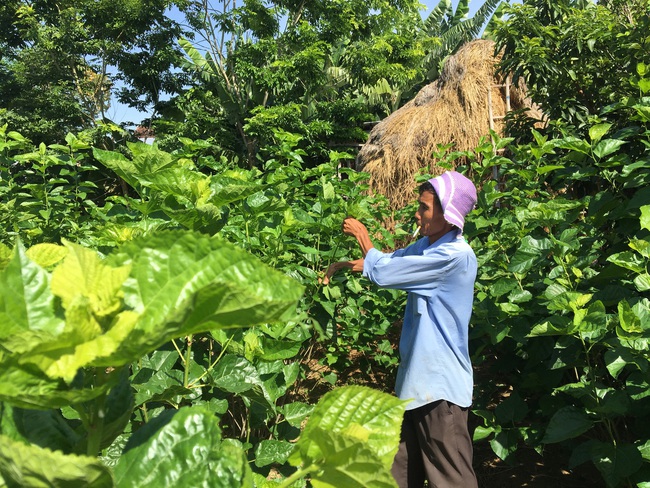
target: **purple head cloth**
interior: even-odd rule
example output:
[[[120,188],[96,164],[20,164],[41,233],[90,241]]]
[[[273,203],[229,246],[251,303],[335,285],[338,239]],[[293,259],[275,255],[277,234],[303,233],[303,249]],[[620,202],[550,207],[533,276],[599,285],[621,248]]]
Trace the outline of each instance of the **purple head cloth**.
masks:
[[[466,177],[455,171],[448,171],[441,175],[429,180],[438,195],[443,210],[443,214],[446,221],[456,226],[462,231],[466,215],[474,208],[477,200],[477,193],[474,184]]]

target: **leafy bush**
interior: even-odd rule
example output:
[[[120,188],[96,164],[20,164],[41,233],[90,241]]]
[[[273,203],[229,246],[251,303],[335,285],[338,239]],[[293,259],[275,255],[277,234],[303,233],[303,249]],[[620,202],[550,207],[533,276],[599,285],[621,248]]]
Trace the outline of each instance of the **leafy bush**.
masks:
[[[650,477],[649,384],[650,365],[647,354],[650,337],[650,302],[646,296],[650,286],[650,187],[650,98],[629,99],[605,109],[585,140],[569,133],[552,140],[535,131],[535,143],[510,148],[510,157],[496,155],[490,142],[478,147],[473,168],[484,182],[479,198],[479,207],[466,232],[480,260],[472,338],[474,361],[482,373],[479,379],[475,412],[482,420],[474,440],[489,439],[494,452],[507,461],[523,443],[540,451],[559,448],[566,453],[569,468],[591,461],[609,486],[645,485]],[[620,112],[631,114],[628,126],[613,132],[607,117],[620,120]],[[485,179],[495,166],[499,171],[499,181]],[[497,149],[508,146],[509,140],[498,140]]]

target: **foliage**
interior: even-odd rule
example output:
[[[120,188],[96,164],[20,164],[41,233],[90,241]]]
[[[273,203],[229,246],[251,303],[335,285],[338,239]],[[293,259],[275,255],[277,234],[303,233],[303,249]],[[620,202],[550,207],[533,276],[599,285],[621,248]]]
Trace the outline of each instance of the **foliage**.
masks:
[[[182,87],[183,77],[169,72],[169,68],[180,63],[179,49],[170,42],[180,34],[180,27],[164,15],[169,4],[168,0],[142,2],[131,0],[105,1],[62,1],[58,2],[10,0],[0,10],[0,101],[0,124],[8,123],[26,137],[46,144],[62,143],[67,132],[93,127],[98,119],[105,119],[116,81],[125,83],[121,90],[121,101],[142,108],[158,101],[162,93],[176,93]]]
[[[540,105],[551,120],[587,129],[603,107],[627,97],[639,97],[638,76],[635,71],[639,63],[650,64],[650,47],[647,35],[650,19],[647,2],[631,17],[620,14],[598,3],[568,0],[557,2],[531,0],[505,8],[506,17],[497,23],[493,33],[499,49],[503,50],[501,69],[505,72],[512,73],[515,81],[521,76],[525,80],[532,100]],[[620,112],[622,125],[626,123],[626,112]]]
[[[302,147],[309,155],[308,163],[317,164],[325,159],[331,145],[351,146],[364,141],[363,123],[379,119],[393,112],[426,81],[432,80],[425,74],[466,41],[475,38],[500,1],[487,1],[472,20],[467,18],[469,1],[462,0],[454,12],[450,2],[443,0],[425,22],[418,11],[420,4],[411,0],[365,1],[262,2],[250,0],[235,8],[234,2],[206,2],[194,4],[183,10],[196,35],[196,41],[180,40],[187,55],[187,67],[198,76],[195,86],[175,103],[186,119],[178,126],[170,125],[169,121],[157,122],[157,132],[166,138],[162,147],[170,148],[169,131],[195,138],[213,137],[217,145],[236,153],[249,168],[259,163],[259,151],[273,144],[272,137],[274,131],[281,130],[302,135]],[[199,97],[204,103],[192,103]]]
[[[647,456],[650,378],[647,353],[650,336],[649,303],[647,299],[650,236],[648,223],[650,166],[650,98],[643,97],[608,106],[599,116],[604,118],[632,112],[628,127],[615,132],[611,123],[592,124],[585,139],[570,133],[554,139],[534,131],[534,143],[509,148],[512,152],[508,158],[497,154],[490,143],[478,147],[473,168],[485,183],[479,197],[479,207],[466,232],[480,260],[472,338],[474,361],[480,371],[475,412],[484,422],[475,432],[475,440],[488,439],[495,453],[505,460],[513,459],[518,446],[525,444],[539,450],[561,448],[572,468],[589,461],[595,465],[608,487],[642,485],[650,478],[650,464]],[[500,180],[484,180],[496,167]],[[497,149],[508,146],[510,140],[497,140]],[[495,408],[488,407],[498,395],[502,397]]]
[[[301,468],[284,482],[283,486],[289,486],[295,478],[302,477],[309,473],[312,486],[321,488],[342,486],[357,487],[379,486],[392,487],[396,486],[390,470],[399,443],[401,420],[407,402],[369,388],[351,386],[338,389],[323,396],[314,410],[289,459],[292,464]]]
[[[134,397],[128,382],[128,365],[172,339],[212,329],[285,321],[303,290],[291,280],[264,266],[251,256],[219,240],[190,233],[162,233],[154,238],[133,241],[102,259],[91,250],[69,243],[65,247],[43,244],[32,247],[27,252],[19,243],[0,271],[3,284],[0,305],[3,347],[0,387],[0,398],[14,407],[5,420],[16,429],[3,434],[18,439],[30,439],[43,447],[60,448],[69,453],[84,452],[91,456],[110,445],[128,423],[134,404]],[[4,450],[1,476],[20,484],[16,476],[29,476],[37,467],[25,467],[27,474],[14,463],[11,451]],[[23,409],[72,407],[84,430],[76,430],[56,409],[39,413]],[[198,421],[208,422],[197,435],[205,437],[212,417],[182,420],[182,414],[166,428],[187,429]],[[139,440],[137,450],[160,449],[160,439],[153,447]],[[71,470],[67,464],[57,463],[64,477]],[[127,457],[129,479],[138,479]],[[218,456],[214,462],[218,464],[224,461]],[[119,462],[115,472],[122,473]],[[171,435],[163,431],[161,439]],[[152,476],[166,476],[155,471]]]
[[[361,176],[337,165],[350,156],[332,151],[330,163],[305,170],[298,136],[277,132],[278,147],[270,154],[264,171],[227,170],[228,163],[203,155],[210,145],[204,141],[183,140],[183,150],[169,153],[145,144],[129,144],[127,153],[96,149],[79,149],[82,158],[103,164],[128,185],[125,195],[113,195],[102,208],[94,205],[92,191],[80,204],[81,215],[95,209],[80,238],[107,253],[105,260],[86,249],[66,241],[64,247],[42,243],[26,251],[44,267],[29,283],[43,285],[34,292],[27,286],[19,303],[63,307],[52,315],[83,327],[85,336],[58,322],[75,346],[59,349],[62,339],[36,336],[31,343],[22,336],[8,341],[24,344],[19,357],[29,357],[29,350],[48,357],[32,360],[46,369],[33,378],[19,368],[18,353],[7,356],[3,368],[10,379],[16,370],[33,385],[33,391],[6,383],[4,425],[17,425],[1,433],[68,453],[102,452],[104,463],[118,470],[126,441],[161,416],[172,423],[170,411],[195,406],[208,409],[221,425],[219,435],[205,433],[206,449],[237,461],[240,452],[255,459],[255,477],[278,465],[289,476],[287,460],[301,423],[312,407],[301,399],[315,360],[326,368],[316,381],[327,391],[337,382],[337,374],[353,364],[368,371],[395,367],[392,347],[375,336],[385,333],[392,322],[383,312],[400,313],[401,301],[394,290],[372,297],[358,278],[340,276],[335,285],[325,288],[318,284],[318,275],[330,262],[358,252],[354,241],[340,237],[340,222],[349,213],[364,219],[375,229],[386,215],[383,202],[367,198]],[[255,300],[244,296],[244,289],[222,297],[223,287],[202,289],[182,302],[164,294],[146,292],[147,287],[170,292],[201,285],[202,277],[188,278],[193,273],[210,274],[209,262],[236,263],[227,273],[261,291],[260,265],[250,265],[253,254],[301,283],[308,290],[298,303],[298,316],[279,327],[263,325],[245,330],[214,330],[218,317],[206,315],[206,304],[232,309],[231,300],[253,317],[260,312],[267,322],[271,308],[254,306]],[[60,225],[60,233],[53,227],[36,234],[17,229],[5,242],[14,242],[19,235],[34,243],[61,239],[71,217],[61,209],[51,215]],[[21,155],[31,149],[18,133],[5,130],[5,161],[24,160],[23,171],[30,172],[39,162]],[[72,191],[63,178],[33,186],[67,200]],[[36,417],[37,424],[64,431],[46,442],[28,427]],[[101,435],[93,430],[92,413],[109,405]],[[52,146],[42,155],[59,164],[69,147]],[[198,259],[207,242],[217,243],[221,258]],[[362,450],[369,457],[367,448],[344,436],[326,441]],[[6,247],[1,255],[8,274],[19,266]],[[36,204],[24,208],[25,220],[35,220],[40,207]],[[92,298],[81,300],[60,290],[75,283],[77,292]],[[221,448],[220,437],[239,440],[238,449]],[[247,252],[207,237],[216,232]],[[138,455],[161,448],[150,431],[150,443]],[[167,476],[176,459],[151,476]],[[170,235],[184,244],[165,251]],[[364,469],[353,462],[332,472]],[[124,468],[128,480],[146,475]],[[159,282],[152,270],[178,284]],[[29,268],[39,269],[25,256],[19,261]],[[13,217],[3,205],[1,215],[10,223]],[[4,290],[21,290],[12,280]],[[183,312],[182,303],[202,313]],[[183,446],[167,446],[163,449],[183,452]],[[171,333],[165,322],[184,329]],[[318,466],[333,461],[310,459]],[[56,408],[39,413],[31,408]],[[31,468],[26,467],[23,476],[32,476]],[[180,228],[202,233],[184,234]],[[199,415],[197,422],[212,422]],[[58,473],[64,480],[73,473]],[[348,355],[353,346],[357,356]]]
[[[362,122],[375,118],[373,114],[393,94],[384,88],[388,85],[400,85],[414,78],[418,58],[423,55],[422,41],[411,35],[420,20],[417,8],[419,4],[411,0],[390,1],[304,2],[265,2],[248,0],[237,6],[231,1],[193,3],[182,9],[195,34],[196,42],[180,41],[187,55],[187,67],[196,73],[197,81],[191,95],[205,97],[211,105],[195,106],[184,95],[177,104],[189,119],[200,118],[203,124],[177,127],[173,131],[200,138],[216,135],[217,144],[235,152],[249,168],[257,164],[257,149],[271,144],[270,135],[277,129],[301,134],[309,152],[322,158],[327,156],[327,143],[357,143],[366,135],[359,128]],[[355,117],[332,116],[340,110]],[[162,135],[167,125],[164,121],[156,130]],[[226,135],[229,131],[238,135],[236,141]],[[333,111],[332,104],[339,106]]]
[[[360,486],[394,486],[387,469],[395,447],[403,403],[390,396],[356,385],[318,396],[348,381],[389,389],[375,377],[393,372],[397,361],[393,331],[402,313],[404,294],[376,288],[357,276],[339,274],[327,288],[317,282],[329,262],[359,257],[355,241],[340,235],[341,220],[350,214],[366,222],[378,247],[389,250],[408,243],[409,214],[390,214],[382,198],[367,196],[366,176],[344,167],[351,155],[325,148],[322,137],[337,130],[341,137],[360,117],[363,87],[386,71],[395,83],[409,79],[405,51],[391,53],[400,68],[371,70],[388,47],[410,49],[385,26],[406,11],[410,2],[389,4],[395,17],[369,16],[361,3],[314,2],[300,11],[297,2],[281,3],[291,13],[283,37],[273,22],[282,11],[251,1],[209,19],[229,27],[239,43],[227,45],[227,74],[208,93],[199,82],[184,98],[188,138],[174,133],[174,144],[93,147],[87,133],[67,134],[64,144],[33,144],[13,127],[0,126],[0,340],[0,474],[7,485],[133,486],[165,483],[258,486],[349,486],[353,477]],[[547,128],[530,131],[525,144],[495,136],[464,156],[472,162],[469,174],[481,185],[478,207],[468,220],[465,233],[480,261],[470,345],[478,379],[473,412],[481,420],[474,440],[489,442],[496,455],[511,463],[521,447],[564,454],[569,470],[591,462],[608,486],[647,486],[650,479],[650,365],[648,361],[650,265],[650,83],[644,3],[525,3],[509,11],[512,22],[498,26],[497,36],[509,52],[508,65],[532,83],[532,93],[556,117]],[[236,135],[230,131],[235,115],[254,141],[255,165],[241,170]],[[217,85],[227,79],[244,80],[241,100],[251,101],[240,114]],[[204,76],[220,77],[218,62],[186,42],[186,51]],[[1,41],[11,46],[22,38],[9,28]],[[304,70],[315,70],[305,84],[297,83]],[[564,91],[577,81],[589,92]],[[217,129],[204,141],[200,125]],[[555,57],[558,49],[568,49],[570,56]],[[267,105],[252,101],[266,93]]]
[[[99,176],[94,165],[87,158],[89,143],[71,134],[65,136],[66,145],[52,145],[47,148],[43,142],[35,149],[22,134],[15,131],[8,131],[6,125],[0,128],[0,194],[2,198],[0,241],[10,243],[18,235],[26,242],[57,241],[64,237],[75,239],[85,238],[94,226],[95,205],[91,202],[91,196],[98,188],[99,180],[91,177],[92,172]]]

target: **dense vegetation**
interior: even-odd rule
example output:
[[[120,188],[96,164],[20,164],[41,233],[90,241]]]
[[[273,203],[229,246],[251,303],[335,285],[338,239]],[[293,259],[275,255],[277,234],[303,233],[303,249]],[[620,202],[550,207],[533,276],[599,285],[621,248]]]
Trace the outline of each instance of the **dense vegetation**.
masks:
[[[353,156],[334,145],[364,138],[359,122],[386,114],[435,73],[445,54],[486,19],[467,23],[465,2],[454,11],[446,1],[422,23],[414,1],[339,2],[248,2],[201,17],[208,5],[180,4],[192,28],[177,47],[165,42],[177,26],[158,16],[168,4],[145,3],[141,15],[158,23],[146,24],[112,17],[114,7],[92,10],[91,4],[34,2],[30,8],[17,1],[0,8],[3,50],[0,125],[0,486],[136,486],[153,485],[259,486],[364,486],[393,486],[388,470],[396,444],[403,404],[389,395],[393,384],[376,382],[392,373],[398,360],[394,345],[405,296],[397,291],[379,290],[355,275],[338,275],[329,287],[317,279],[330,262],[358,256],[355,243],[340,234],[340,222],[349,214],[367,223],[379,247],[390,250],[409,241],[412,209],[394,214],[380,197],[366,195],[365,176],[346,167]],[[502,68],[523,78],[549,118],[542,129],[514,113],[508,138],[493,134],[468,154],[443,153],[450,165],[458,158],[470,161],[465,171],[480,185],[479,202],[465,232],[480,261],[471,339],[477,382],[473,412],[480,421],[474,440],[489,443],[499,457],[510,462],[521,448],[561,451],[568,470],[591,462],[607,486],[650,486],[650,272],[650,4],[643,2],[532,1],[506,8],[489,30],[504,53]],[[135,101],[156,103],[159,144],[147,145],[100,117],[102,104],[87,108],[74,74],[104,75],[107,64],[117,65]],[[166,103],[145,79],[177,63],[187,70],[158,77],[180,85]],[[45,62],[68,45],[70,50],[38,81],[29,63]],[[132,59],[146,46],[150,57],[140,73]],[[201,32],[211,49],[198,45]],[[498,5],[485,3],[486,17]],[[113,45],[89,42],[100,37]]]

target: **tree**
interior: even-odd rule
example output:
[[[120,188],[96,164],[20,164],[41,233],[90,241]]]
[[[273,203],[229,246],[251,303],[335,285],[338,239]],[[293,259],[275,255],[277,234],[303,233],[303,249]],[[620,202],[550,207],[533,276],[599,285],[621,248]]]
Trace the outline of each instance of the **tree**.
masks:
[[[238,153],[248,166],[255,165],[259,152],[273,137],[275,128],[303,135],[304,149],[317,158],[326,152],[331,144],[351,144],[363,142],[366,136],[361,127],[363,122],[382,118],[391,113],[427,79],[426,72],[446,55],[477,34],[500,2],[489,0],[479,11],[474,19],[466,19],[469,1],[463,0],[454,13],[449,1],[443,0],[425,24],[419,12],[420,3],[410,0],[321,0],[309,2],[294,0],[268,2],[245,0],[242,4],[227,0],[216,2],[205,0],[189,3],[183,10],[196,35],[194,43],[182,42],[190,61],[187,66],[197,74],[195,86],[177,101],[176,106],[184,112],[180,127],[163,120],[157,123],[157,135],[168,134],[175,130],[201,138],[211,137],[226,150]],[[198,98],[219,103],[211,106],[192,102]]]
[[[419,23],[418,4],[415,0],[293,1],[262,2],[258,0],[246,0],[237,8],[234,1],[210,2],[191,2],[182,9],[195,33],[195,42],[181,41],[188,56],[188,66],[197,76],[194,86],[175,105],[192,113],[182,113],[180,125],[171,125],[164,120],[157,124],[157,134],[164,135],[179,130],[202,138],[211,137],[226,150],[236,152],[248,166],[256,165],[258,152],[273,136],[275,128],[302,134],[311,155],[323,155],[329,142],[340,143],[362,141],[366,134],[359,128],[361,122],[375,117],[384,110],[385,100],[363,96],[363,87],[384,83],[401,84],[416,77],[418,59],[425,53],[413,33]],[[198,98],[215,102],[209,106],[193,103]]]
[[[2,50],[0,70],[4,75],[0,84],[0,122],[5,121],[28,137],[45,142],[61,141],[67,132],[92,127],[97,119],[105,119],[115,81],[119,80],[127,84],[122,91],[122,101],[140,107],[159,100],[160,93],[179,91],[179,80],[169,75],[169,69],[180,61],[180,49],[172,42],[180,33],[180,27],[164,15],[172,0],[150,0],[143,2],[132,0],[62,0],[57,2],[12,0],[0,7],[0,46]]]
[[[551,119],[559,120],[579,128],[586,126],[591,118],[597,115],[600,108],[630,96],[638,95],[639,89],[633,82],[638,63],[650,64],[650,42],[647,37],[649,22],[650,4],[637,4],[636,9],[610,10],[609,5],[617,5],[621,2],[607,2],[603,5],[581,0],[564,0],[557,2],[534,0],[509,6],[506,10],[507,20],[498,22],[494,33],[498,48],[503,50],[502,71],[513,73],[515,80],[520,77],[526,81],[531,98],[540,105]]]

